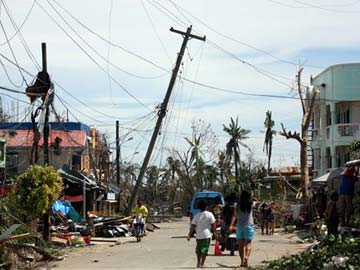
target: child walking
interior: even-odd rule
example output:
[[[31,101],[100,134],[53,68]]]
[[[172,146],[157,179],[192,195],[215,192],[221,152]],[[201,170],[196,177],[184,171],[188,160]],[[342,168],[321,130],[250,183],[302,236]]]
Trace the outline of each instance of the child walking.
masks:
[[[196,233],[196,238],[197,246],[196,244],[197,264],[197,268],[203,268],[204,266],[205,260],[208,253],[209,248],[211,239],[211,229],[213,228],[214,233],[216,233],[215,223],[215,219],[214,215],[210,212],[206,210],[207,208],[207,203],[205,200],[201,200],[198,205],[201,211],[200,213],[196,214],[191,222],[190,230],[187,237],[188,242],[195,231]]]

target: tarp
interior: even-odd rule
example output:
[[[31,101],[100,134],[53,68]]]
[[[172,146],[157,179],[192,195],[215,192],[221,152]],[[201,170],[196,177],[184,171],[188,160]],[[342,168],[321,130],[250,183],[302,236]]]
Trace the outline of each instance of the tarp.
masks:
[[[346,166],[359,166],[360,164],[360,160],[350,160],[352,161],[348,161],[345,165]]]
[[[340,176],[341,171],[342,173],[342,168],[336,168],[325,174],[319,177],[312,180],[310,184],[311,186],[311,188],[318,187],[322,187],[327,186],[329,190],[337,190],[338,183],[336,183],[335,184]]]
[[[319,177],[312,180],[312,182],[327,182],[328,178],[330,174],[330,172],[328,173],[323,175]]]

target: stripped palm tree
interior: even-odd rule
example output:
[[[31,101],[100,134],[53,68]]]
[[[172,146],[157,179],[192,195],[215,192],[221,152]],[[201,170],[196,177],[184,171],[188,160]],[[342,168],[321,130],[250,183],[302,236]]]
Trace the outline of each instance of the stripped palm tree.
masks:
[[[266,151],[267,159],[268,159],[267,170],[268,175],[270,171],[271,158],[272,154],[272,148],[273,136],[276,135],[276,132],[273,128],[275,124],[275,121],[272,120],[272,113],[271,111],[267,111],[266,113],[266,117],[264,123],[265,129],[266,127],[265,136],[263,150],[264,151]]]
[[[238,123],[238,117],[237,117],[235,122],[232,116],[230,120],[229,126],[227,126],[223,125],[223,130],[230,135],[230,139],[226,145],[226,154],[230,161],[231,161],[232,158],[234,160],[235,172],[235,178],[238,185],[240,185],[240,177],[239,170],[241,166],[240,152],[240,146],[244,147],[251,151],[251,150],[243,141],[247,139],[248,135],[251,131],[240,127]]]
[[[202,157],[201,145],[202,141],[201,142],[201,137],[200,135],[198,136],[193,136],[192,140],[189,140],[191,139],[185,137],[185,140],[190,144],[191,150],[190,160],[190,164],[194,164],[196,173],[197,183],[196,185],[198,190],[202,190],[203,188],[203,179],[202,175],[203,173],[201,169],[203,162],[204,164]]]

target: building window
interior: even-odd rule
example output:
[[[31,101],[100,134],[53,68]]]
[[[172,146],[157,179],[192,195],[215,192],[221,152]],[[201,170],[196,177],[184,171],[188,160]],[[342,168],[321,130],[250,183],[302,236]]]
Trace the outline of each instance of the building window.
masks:
[[[18,169],[19,162],[18,153],[13,153],[9,152],[11,153],[7,153],[6,170],[7,173],[13,174],[17,174],[19,170]]]
[[[330,168],[332,168],[332,164],[331,153],[330,148],[326,148],[326,154],[327,166],[328,170]]]
[[[79,155],[72,155],[72,165],[71,167],[73,171],[80,171],[81,167],[81,156]]]
[[[331,122],[331,117],[330,106],[327,106],[326,115],[326,125],[329,126],[330,126],[332,121]]]

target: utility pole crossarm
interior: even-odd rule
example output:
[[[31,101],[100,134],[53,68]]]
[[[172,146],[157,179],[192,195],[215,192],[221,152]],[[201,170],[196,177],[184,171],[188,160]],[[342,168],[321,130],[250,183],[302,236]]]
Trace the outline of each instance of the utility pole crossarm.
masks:
[[[189,33],[189,38],[193,38],[198,39],[204,41],[206,41],[206,36],[201,37],[201,36],[190,34]],[[178,30],[177,30],[172,27],[170,29],[171,33],[172,32],[183,35],[184,36],[188,33]],[[190,28],[191,30],[191,25]]]
[[[177,74],[179,70],[181,63],[186,47],[188,40],[192,38],[200,40],[205,41],[206,37],[202,37],[191,34],[192,26],[188,27],[186,32],[184,32],[170,28],[170,31],[179,34],[181,34],[184,38],[180,51],[178,54],[175,66],[172,72],[172,74],[165,97],[161,105],[161,108],[159,112],[158,117],[151,139],[141,168],[132,193],[126,210],[126,214],[129,215],[131,212],[134,205],[135,199],[137,195],[139,190],[148,164],[158,135],[161,127],[162,121],[166,114],[168,104],[171,94],[172,90],[177,78]]]

